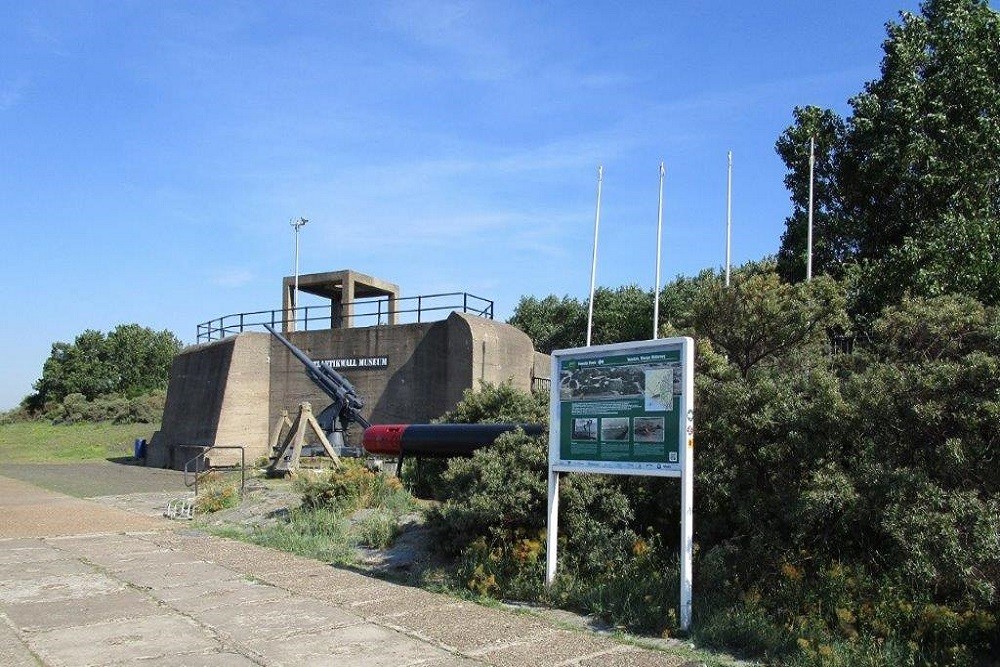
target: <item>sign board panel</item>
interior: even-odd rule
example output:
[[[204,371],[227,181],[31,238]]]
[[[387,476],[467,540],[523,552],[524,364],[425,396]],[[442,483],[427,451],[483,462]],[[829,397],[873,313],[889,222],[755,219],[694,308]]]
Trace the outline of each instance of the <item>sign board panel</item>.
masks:
[[[347,358],[339,358],[318,360],[319,363],[334,369],[349,369],[386,368],[388,365],[388,357],[349,357]]]
[[[693,435],[692,371],[686,353],[690,338],[677,338],[555,351],[552,356],[553,395],[551,409],[552,438],[550,442],[550,463],[553,469],[562,472],[581,471],[680,477],[682,472],[681,458],[689,435]]]

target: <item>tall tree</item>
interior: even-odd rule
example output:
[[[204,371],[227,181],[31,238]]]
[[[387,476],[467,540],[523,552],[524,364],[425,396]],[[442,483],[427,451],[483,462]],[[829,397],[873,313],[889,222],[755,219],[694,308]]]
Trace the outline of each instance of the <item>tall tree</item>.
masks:
[[[52,401],[62,401],[68,394],[81,393],[88,401],[103,395],[116,393],[129,397],[134,397],[166,386],[171,360],[180,349],[181,343],[172,332],[165,330],[159,332],[136,324],[118,325],[107,335],[95,330],[86,330],[77,336],[73,343],[57,342],[53,344],[50,356],[44,363],[41,377],[34,385],[36,393],[26,398],[24,404],[29,410],[37,411]]]
[[[926,0],[919,14],[904,13],[899,24],[889,24],[880,76],[850,101],[853,113],[843,124],[843,137],[822,160],[831,169],[821,184],[822,214],[833,213],[832,230],[822,231],[816,247],[831,245],[834,252],[823,268],[835,273],[851,262],[861,267],[861,309],[873,313],[888,304],[897,303],[907,291],[920,296],[962,291],[989,303],[1000,303],[1000,284],[994,266],[1000,254],[1000,16],[983,0]],[[790,218],[780,253],[790,278],[799,276],[790,260],[805,252],[799,212],[802,189],[809,187],[801,163],[802,150],[808,150],[808,134],[836,127],[839,120],[831,112],[796,113],[795,122],[778,141],[777,149],[786,162],[796,213]]]
[[[114,370],[108,359],[105,336],[102,332],[88,329],[77,336],[72,344],[57,342],[53,344],[50,355],[43,365],[42,377],[35,383],[36,397],[30,404],[39,407],[51,400],[60,400],[70,393],[83,394],[88,400],[112,391],[115,385]]]
[[[167,330],[157,332],[149,328],[134,324],[127,324],[118,326],[108,334],[105,345],[108,357],[115,371],[115,392],[132,397],[166,386],[171,361],[180,348],[180,343],[174,334]]]

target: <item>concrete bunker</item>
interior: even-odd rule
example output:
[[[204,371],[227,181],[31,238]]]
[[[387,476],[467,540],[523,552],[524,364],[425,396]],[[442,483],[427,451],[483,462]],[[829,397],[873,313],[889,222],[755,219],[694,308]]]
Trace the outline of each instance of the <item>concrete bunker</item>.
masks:
[[[147,451],[146,465],[181,469],[187,461],[214,445],[242,445],[248,462],[270,454],[270,431],[286,409],[291,414],[304,401],[320,409],[330,401],[304,374],[301,363],[261,326],[266,323],[280,327],[289,340],[313,359],[329,364],[351,382],[365,402],[363,415],[374,424],[430,422],[455,406],[466,389],[477,387],[479,382],[509,382],[523,391],[549,383],[549,356],[534,351],[530,338],[516,327],[492,320],[493,302],[464,292],[401,298],[398,286],[351,270],[299,275],[299,289],[330,299],[330,306],[294,306],[294,276],[282,280],[282,309],[224,316],[199,325],[199,343],[183,350],[173,361],[161,430],[154,434]],[[239,461],[239,452],[222,450],[210,453],[210,465],[231,465]]]

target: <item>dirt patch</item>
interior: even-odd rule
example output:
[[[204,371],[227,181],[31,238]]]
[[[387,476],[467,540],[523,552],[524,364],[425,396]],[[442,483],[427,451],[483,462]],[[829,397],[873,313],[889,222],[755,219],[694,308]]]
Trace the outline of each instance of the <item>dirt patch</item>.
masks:
[[[0,475],[20,480],[50,490],[81,498],[88,498],[139,493],[170,492],[181,494],[187,492],[183,479],[183,473],[179,471],[147,467],[139,465],[102,460],[98,461],[57,464],[10,464],[0,465]]]
[[[426,524],[422,515],[415,513],[402,516],[399,527],[399,533],[394,541],[386,549],[371,549],[358,547],[358,567],[364,571],[398,580],[409,581],[428,568],[441,564],[433,548],[434,533]]]

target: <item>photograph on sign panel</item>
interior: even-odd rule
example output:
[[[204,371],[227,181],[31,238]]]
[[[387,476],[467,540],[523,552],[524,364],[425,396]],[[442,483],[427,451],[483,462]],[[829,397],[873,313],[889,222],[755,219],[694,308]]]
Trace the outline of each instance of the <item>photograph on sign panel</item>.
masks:
[[[625,418],[605,418],[601,419],[601,439],[604,441],[628,441],[630,430],[629,420],[626,416]]]
[[[572,438],[578,440],[597,440],[597,430],[596,419],[592,418],[577,418],[573,420],[573,429]]]
[[[636,442],[664,442],[664,417],[635,417],[633,424],[634,438]]]
[[[560,400],[617,398],[643,395],[644,387],[644,378],[641,368],[630,366],[620,367],[580,368],[572,370],[562,370],[560,376]]]

